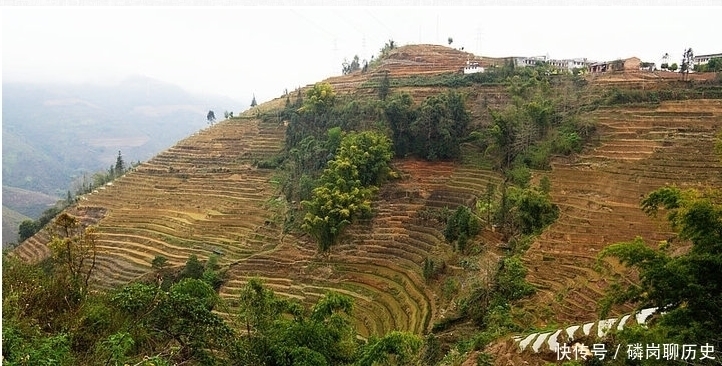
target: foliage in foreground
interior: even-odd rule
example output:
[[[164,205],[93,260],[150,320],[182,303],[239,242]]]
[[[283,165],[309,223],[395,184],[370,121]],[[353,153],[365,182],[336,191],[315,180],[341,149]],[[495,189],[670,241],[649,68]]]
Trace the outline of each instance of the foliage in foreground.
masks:
[[[330,292],[308,310],[295,301],[278,297],[258,280],[252,278],[242,289],[237,299],[239,311],[231,316],[239,320],[230,322],[216,312],[229,310],[210,284],[200,279],[184,278],[164,289],[158,283],[133,283],[109,292],[92,292],[76,298],[74,302],[67,302],[67,278],[55,275],[55,264],[32,265],[4,256],[3,277],[11,285],[3,286],[3,365],[169,365],[173,364],[214,365],[355,365],[405,364],[415,362],[421,343],[420,337],[402,332],[392,332],[382,337],[374,337],[368,342],[359,341],[351,320],[353,301],[350,297]]]
[[[675,255],[669,242],[662,242],[658,248],[649,247],[641,238],[608,246],[600,255],[600,259],[611,256],[617,258],[626,265],[638,270],[640,280],[638,284],[624,286],[615,284],[603,303],[605,311],[611,305],[632,301],[643,307],[658,307],[658,319],[648,329],[640,328],[622,332],[621,337],[630,342],[654,342],[664,338],[664,343],[695,344],[699,345],[710,344],[718,351],[722,345],[722,292],[722,207],[720,203],[720,191],[716,190],[703,193],[695,190],[681,190],[676,187],[663,187],[647,195],[642,202],[642,208],[649,216],[655,216],[661,212],[666,212],[666,218],[680,241],[691,243],[688,251],[680,255]]]
[[[8,255],[3,256],[2,320],[4,365],[163,365],[178,364],[213,365],[368,365],[410,362],[418,352],[422,341],[416,336],[398,331],[367,342],[359,341],[352,322],[353,300],[345,295],[329,292],[309,310],[293,300],[279,298],[258,280],[252,278],[234,300],[238,305],[238,311],[231,311],[216,292],[223,275],[214,256],[203,265],[194,255],[174,275],[163,257],[158,256],[152,262],[156,277],[148,282],[135,282],[111,291],[89,291],[89,279],[95,267],[96,246],[92,227],[87,229],[73,216],[63,212],[53,223],[50,258],[38,264],[30,264]],[[376,164],[364,164],[361,170],[386,171]],[[230,311],[232,322],[218,314]],[[352,143],[344,149],[352,149],[358,144]]]

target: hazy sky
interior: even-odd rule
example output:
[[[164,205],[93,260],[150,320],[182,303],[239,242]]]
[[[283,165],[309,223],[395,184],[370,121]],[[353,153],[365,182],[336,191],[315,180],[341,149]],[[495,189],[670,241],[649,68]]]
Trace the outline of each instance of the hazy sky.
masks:
[[[117,82],[130,75],[140,74],[176,84],[191,92],[212,93],[249,101],[254,92],[259,102],[279,96],[286,87],[290,90],[340,73],[343,60],[358,54],[362,60],[376,54],[390,38],[400,45],[418,43],[446,44],[448,36],[455,40],[452,45],[487,57],[548,55],[553,58],[585,57],[595,60],[608,60],[635,56],[658,63],[666,51],[678,63],[684,48],[692,47],[696,54],[722,53],[719,23],[722,7],[529,7],[482,7],[2,7],[2,76],[4,82],[21,81]]]

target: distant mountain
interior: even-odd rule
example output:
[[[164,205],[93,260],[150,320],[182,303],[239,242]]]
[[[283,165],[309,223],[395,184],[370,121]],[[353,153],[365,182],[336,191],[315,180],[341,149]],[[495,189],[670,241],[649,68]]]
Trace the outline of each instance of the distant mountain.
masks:
[[[45,194],[40,192],[7,186],[3,186],[2,191],[3,206],[10,207],[15,211],[24,216],[32,218],[38,217],[41,213],[55,204],[60,199],[57,197]]]
[[[3,219],[2,233],[3,249],[7,243],[12,243],[17,242],[18,236],[18,227],[21,222],[30,218],[15,211],[3,205],[2,208],[2,221]]]
[[[62,199],[75,179],[107,168],[114,163],[120,150],[126,162],[146,160],[207,125],[206,114],[213,109],[217,117],[222,117],[225,110],[238,112],[247,108],[250,102],[217,96],[200,96],[189,93],[177,86],[142,76],[133,76],[116,85],[108,86],[72,84],[35,84],[15,83],[3,84],[2,103],[2,139],[3,205],[10,209],[35,218],[37,212],[25,212],[23,203],[5,203],[6,187],[18,188]]]
[[[38,217],[46,210],[52,207],[58,203],[58,198],[40,192],[22,189],[13,187],[3,186],[2,191],[3,214],[2,219],[2,245],[4,248],[7,244],[16,242],[18,238],[18,228],[20,223],[25,220],[34,219]]]

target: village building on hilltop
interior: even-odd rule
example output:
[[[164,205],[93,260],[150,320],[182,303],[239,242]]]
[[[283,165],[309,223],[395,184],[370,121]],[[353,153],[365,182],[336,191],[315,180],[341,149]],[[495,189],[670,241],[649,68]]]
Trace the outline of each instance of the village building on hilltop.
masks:
[[[563,59],[552,59],[547,56],[533,56],[531,57],[515,57],[513,58],[515,66],[520,67],[535,66],[539,63],[545,63],[561,70],[573,71],[575,69],[586,69],[592,63],[585,58]]]
[[[520,67],[528,67],[535,66],[542,63],[549,65],[559,70],[564,70],[568,71],[581,70],[593,73],[602,73],[612,71],[654,71],[656,67],[654,63],[648,62],[643,62],[637,57],[632,57],[625,59],[619,59],[611,61],[595,62],[591,61],[586,58],[562,59],[552,59],[547,56],[533,56],[531,57],[512,57],[515,66]],[[714,57],[717,55],[709,55]]]
[[[612,61],[607,61],[594,63],[589,66],[589,71],[592,73],[601,73],[611,71],[627,71],[640,70],[642,64],[641,60],[637,57],[631,57],[626,59],[620,59]]]
[[[463,71],[464,74],[482,73],[484,72],[484,68],[476,61],[467,61]]]
[[[640,58],[636,57],[597,62],[591,61],[586,58],[560,59],[553,59],[546,56],[533,56],[529,57],[507,57],[503,60],[512,61],[515,67],[533,67],[542,64],[551,66],[556,69],[562,71],[577,72],[597,74],[609,72],[622,72],[645,71],[650,72],[657,71],[657,65],[653,62],[642,62]],[[467,60],[466,64],[463,69],[463,74],[483,73],[484,69],[478,61],[473,61]],[[707,64],[712,58],[722,58],[722,53],[699,55],[694,57],[693,65],[702,65]]]
[[[693,61],[694,65],[702,65],[706,64],[713,58],[722,58],[722,53],[718,53],[714,54],[711,54],[694,56]]]

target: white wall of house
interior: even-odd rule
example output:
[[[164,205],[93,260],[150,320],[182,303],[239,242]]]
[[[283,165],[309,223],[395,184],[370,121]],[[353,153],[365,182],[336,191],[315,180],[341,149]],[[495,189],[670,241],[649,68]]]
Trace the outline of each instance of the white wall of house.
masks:
[[[695,56],[693,60],[695,65],[701,65],[706,64],[709,62],[711,58],[722,58],[722,53],[717,53],[719,54],[713,54],[705,55]]]

